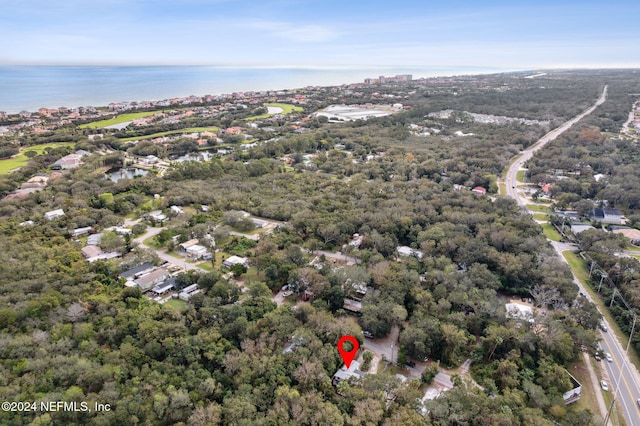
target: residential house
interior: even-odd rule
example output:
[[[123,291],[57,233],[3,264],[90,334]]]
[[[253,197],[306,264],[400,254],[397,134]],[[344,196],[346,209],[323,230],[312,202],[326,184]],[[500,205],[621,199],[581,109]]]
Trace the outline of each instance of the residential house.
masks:
[[[147,262],[136,266],[126,271],[119,274],[118,277],[124,278],[128,280],[132,280],[141,275],[151,272],[155,267],[153,264]]]
[[[83,247],[81,250],[83,256],[87,259],[95,257],[103,253],[102,249],[96,245],[90,245]]]
[[[51,168],[53,169],[60,170],[60,169],[64,170],[79,167],[82,163],[81,159],[85,156],[90,155],[89,151],[79,150],[74,153],[63,157],[56,161]]]
[[[111,231],[115,232],[115,233],[123,236],[132,233],[132,230],[128,228],[125,228],[121,226],[112,226],[104,229],[106,230],[104,231]]]
[[[478,195],[482,195],[481,196],[485,195],[487,191],[484,187],[479,186],[472,188],[472,192]]]
[[[181,207],[177,206],[173,205],[175,206],[170,206],[170,212],[176,215],[183,214],[184,212],[184,211]]]
[[[576,235],[589,229],[595,229],[592,225],[588,224],[576,223],[571,223],[570,226],[571,230],[574,235]]]
[[[359,314],[361,314],[360,313],[362,309],[362,303],[359,301],[353,299],[345,298],[344,300],[343,309],[352,313]]]
[[[573,387],[572,389],[568,391],[563,394],[563,399],[566,406],[580,399],[582,387],[580,382],[578,382],[576,378],[572,375],[565,369],[564,371],[569,375],[571,383]]]
[[[407,257],[411,256],[415,257],[419,259],[422,259],[424,255],[422,251],[414,249],[410,247],[406,246],[398,246],[396,250],[398,254],[398,255]]]
[[[110,252],[106,253],[102,253],[92,257],[85,259],[90,263],[92,263],[99,260],[104,260],[116,258],[121,256],[121,254],[117,252]],[[91,246],[94,247],[96,246]]]
[[[223,261],[223,266],[228,269],[231,269],[232,266],[237,265],[242,265],[246,267],[248,267],[248,260],[246,257],[242,257],[234,255],[232,255],[227,259]]]
[[[47,212],[44,214],[44,218],[47,220],[52,220],[61,217],[65,216],[63,209],[59,209],[55,210]]]
[[[155,211],[149,212],[147,215],[147,219],[151,221],[153,223],[158,223],[162,224],[163,223],[167,220],[167,216],[160,211],[161,210],[157,210]]]
[[[180,244],[177,246],[181,249],[186,251],[191,247],[198,244],[199,243],[198,239],[192,239]]]
[[[92,234],[88,236],[87,241],[87,245],[90,246],[96,246],[100,244],[101,240],[101,234]]]
[[[628,227],[612,226],[612,231],[613,233],[622,235],[630,240],[631,244],[636,245],[640,245],[640,230]]]
[[[353,295],[352,297],[357,300],[362,300],[366,295],[368,291],[368,288],[366,284],[362,283],[358,283],[353,285]]]
[[[175,287],[175,277],[172,277],[167,280],[155,286],[152,290],[152,294],[155,296],[162,296]]]
[[[92,228],[90,227],[80,227],[82,228],[77,228],[72,231],[72,236],[74,237],[78,237],[80,236],[89,234]]]
[[[179,294],[179,299],[186,301],[187,301],[194,295],[201,292],[201,289],[199,289],[197,284],[193,284],[183,289]]]
[[[162,268],[158,268],[146,274],[140,276],[134,279],[134,283],[143,291],[146,291],[159,284],[164,282],[170,277],[170,273],[166,269]]]
[[[191,246],[186,250],[189,257],[190,257],[194,259],[201,259],[209,257],[210,259],[210,253],[208,253],[207,248],[203,246],[199,245],[196,244]]]
[[[333,375],[332,382],[333,385],[336,386],[341,382],[353,378],[360,378],[365,376],[367,374],[360,370],[360,364],[357,360],[353,360],[348,368],[344,365]]]
[[[588,217],[592,220],[604,223],[619,224],[623,223],[623,218],[622,214],[618,209],[610,208],[594,208],[591,215]]]
[[[264,220],[255,218],[251,218],[252,221],[256,227],[257,228],[263,228],[267,226],[270,223]]]

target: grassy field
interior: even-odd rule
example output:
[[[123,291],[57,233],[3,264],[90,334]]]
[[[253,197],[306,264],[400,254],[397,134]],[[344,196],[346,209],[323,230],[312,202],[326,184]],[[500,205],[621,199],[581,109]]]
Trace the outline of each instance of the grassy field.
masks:
[[[46,148],[51,147],[57,147],[72,146],[75,144],[66,142],[64,143],[53,143],[37,145],[32,146],[23,148],[19,154],[12,158],[0,160],[0,175],[9,173],[13,170],[17,168],[21,167],[27,164],[29,160],[24,154],[25,151],[34,151],[39,154],[42,154]]]
[[[516,176],[516,180],[519,182],[525,182],[524,178],[525,170],[518,170]]]
[[[213,272],[213,268],[211,262],[212,261],[206,261],[196,264],[197,268],[198,266],[199,268],[209,272]]]
[[[593,392],[600,392],[600,388],[594,389],[592,384],[590,374],[581,356],[581,362],[573,363],[567,370],[582,384],[582,389],[580,399],[572,405],[578,410],[586,410],[588,409],[594,412],[598,413],[597,409],[598,405],[595,393]]]
[[[533,214],[533,218],[537,220],[544,220],[542,221],[548,220],[548,215],[541,213],[535,213],[537,214]]]
[[[533,204],[529,204],[526,206],[528,210],[537,212],[546,213],[552,213],[551,209],[549,207],[540,205]]]
[[[283,114],[289,114],[293,112],[302,112],[304,108],[297,106],[288,104],[280,103],[268,103],[264,106],[271,107],[278,107],[283,109]]]
[[[551,224],[547,223],[541,225],[543,229],[543,232],[547,238],[553,241],[557,241],[557,242],[561,241],[561,236],[555,229]]]
[[[159,250],[163,248],[157,241],[155,238],[155,236],[150,236],[152,237],[146,238],[147,239],[143,240],[143,244],[155,250]]]
[[[275,107],[280,108],[283,110],[281,114],[290,114],[294,112],[302,112],[304,108],[297,106],[288,104],[280,103],[268,103],[263,105],[266,107]],[[265,113],[260,115],[249,117],[245,120],[250,121],[267,118],[276,114]]]
[[[174,134],[190,133],[203,132],[207,131],[212,132],[217,132],[220,128],[213,126],[209,127],[196,127],[174,130],[162,132],[155,133],[147,135],[125,138],[119,139],[123,142],[138,140],[150,139]]]
[[[589,274],[587,269],[584,263],[580,257],[573,252],[569,251],[565,251],[562,253],[574,273],[582,283],[586,285],[586,283],[589,278]]]
[[[182,300],[178,299],[171,299],[164,303],[165,306],[168,306],[179,311],[184,311],[186,308],[186,302]]]
[[[506,184],[502,182],[500,182],[499,185],[499,194],[501,195],[505,195],[506,193]]]
[[[79,129],[90,128],[92,129],[105,127],[126,122],[156,114],[164,111],[162,110],[156,110],[152,111],[138,112],[132,113],[120,114],[113,118],[94,122],[85,124],[78,126]]]

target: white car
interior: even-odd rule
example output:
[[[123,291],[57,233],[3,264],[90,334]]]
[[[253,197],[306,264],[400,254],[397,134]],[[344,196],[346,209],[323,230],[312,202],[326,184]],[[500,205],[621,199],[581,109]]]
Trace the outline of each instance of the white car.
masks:
[[[609,353],[605,353],[605,356],[608,362],[613,362],[613,360],[610,354]]]
[[[605,382],[607,381],[601,380],[601,386],[604,391],[608,391],[609,389],[608,384]]]

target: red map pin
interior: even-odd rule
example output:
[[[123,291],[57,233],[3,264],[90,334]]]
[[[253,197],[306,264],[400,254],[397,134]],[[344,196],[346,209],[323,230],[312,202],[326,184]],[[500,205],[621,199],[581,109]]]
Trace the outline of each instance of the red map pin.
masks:
[[[359,344],[356,338],[352,336],[344,336],[339,339],[337,346],[339,352],[347,368],[348,369],[356,355],[359,348]],[[351,342],[354,348],[350,351],[343,350],[343,344],[348,341]]]

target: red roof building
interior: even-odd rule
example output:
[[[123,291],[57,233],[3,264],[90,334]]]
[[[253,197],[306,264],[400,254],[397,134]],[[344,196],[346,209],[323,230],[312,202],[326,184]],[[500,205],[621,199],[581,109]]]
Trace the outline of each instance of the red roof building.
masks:
[[[481,195],[485,195],[487,191],[484,187],[478,186],[472,189],[472,191],[476,194]]]

